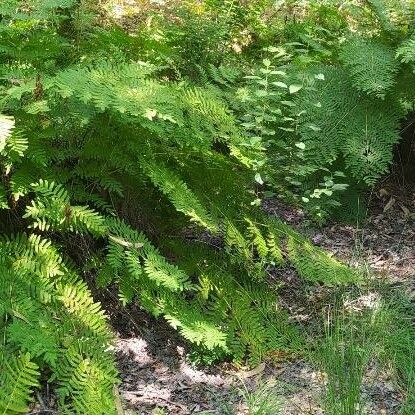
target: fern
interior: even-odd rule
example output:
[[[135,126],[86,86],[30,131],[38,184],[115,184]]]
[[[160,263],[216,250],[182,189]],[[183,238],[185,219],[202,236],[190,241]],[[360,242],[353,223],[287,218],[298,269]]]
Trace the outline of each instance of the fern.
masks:
[[[180,76],[184,62],[170,62],[170,58],[185,53],[188,45],[162,54],[120,28],[103,28],[91,23],[92,12],[86,3],[69,0],[28,1],[8,0],[0,13],[0,107],[0,140],[1,166],[0,207],[5,209],[0,240],[0,305],[0,331],[8,363],[1,362],[0,412],[25,412],[38,380],[47,374],[58,398],[59,412],[71,414],[115,414],[113,389],[118,379],[111,350],[113,338],[103,306],[91,294],[111,285],[123,305],[133,302],[157,318],[163,318],[208,359],[225,358],[255,364],[278,349],[301,350],[301,335],[278,304],[278,295],[266,283],[267,269],[290,262],[304,279],[332,285],[360,282],[359,275],[318,249],[282,222],[269,219],[259,207],[261,195],[252,183],[262,184],[275,172],[285,181],[286,171],[297,169],[295,178],[317,175],[332,163],[345,162],[353,178],[371,184],[388,169],[399,122],[398,99],[392,100],[398,68],[390,47],[373,39],[343,47],[344,67],[312,66],[307,62],[276,68],[266,58],[258,71],[243,80],[240,71],[216,59],[195,62],[204,78],[198,84]],[[277,52],[277,58],[287,63],[290,58]],[[369,52],[370,64],[361,56]],[[137,61],[145,56],[153,63]]]
[[[318,88],[313,88],[303,94],[298,101],[299,108],[306,113],[300,118],[299,132],[301,139],[305,144],[305,154],[310,163],[317,165],[330,165],[340,156],[344,156],[349,174],[357,180],[371,184],[386,171],[392,160],[392,148],[399,139],[399,132],[400,112],[396,103],[386,103],[363,97],[354,91],[352,84],[344,70],[330,67],[316,69],[312,72],[321,71],[326,76],[323,85]]]
[[[46,365],[56,375],[62,371],[65,364],[66,348],[76,340],[75,333],[88,345],[85,360],[98,355],[103,373],[108,373],[107,382],[94,385],[94,390],[101,394],[111,394],[115,378],[115,372],[111,358],[105,351],[112,339],[106,320],[99,304],[94,302],[86,286],[66,265],[59,254],[49,241],[37,235],[21,235],[9,238],[3,238],[0,242],[2,277],[0,285],[0,297],[10,298],[10,302],[4,305],[4,309],[0,309],[1,315],[7,314],[5,330],[7,337],[7,347],[14,351],[28,353],[35,358],[41,369]],[[10,410],[15,411],[25,412],[23,400],[30,394],[29,390],[24,394],[24,387],[30,387],[26,377],[35,372],[40,376],[40,370],[29,361],[24,360],[29,372],[19,366],[20,373],[16,368],[11,369],[22,375],[21,379],[10,377],[6,369],[5,387],[0,390],[7,392],[10,382],[21,382],[16,397],[12,396],[13,401],[21,396],[21,401],[16,401],[15,406],[10,406]],[[111,401],[107,400],[105,405],[95,406],[97,413],[110,413]],[[80,397],[74,392],[64,396],[71,399],[65,401],[77,407]],[[0,408],[5,399],[0,393]]]
[[[79,282],[72,284],[58,285],[56,292],[57,298],[63,305],[67,313],[73,315],[79,323],[96,336],[106,338],[108,331],[108,329],[104,313],[99,303],[94,302],[87,288],[85,283]]]
[[[187,280],[187,276],[184,275],[180,270],[173,266],[168,264],[161,256],[154,253],[146,254],[144,269],[149,278],[154,281],[158,285],[162,285],[172,291],[183,289],[183,283]],[[166,267],[168,271],[166,273]]]
[[[309,242],[293,237],[289,237],[287,244],[287,248],[289,257],[300,275],[304,278],[311,281],[321,281],[328,285],[358,283],[361,279],[358,272],[352,271],[349,267],[333,258],[328,253],[313,247]]]
[[[148,127],[157,129],[157,123],[152,126],[151,121],[156,120],[167,121],[173,123],[182,123],[181,115],[178,109],[178,102],[174,95],[169,93],[169,89],[156,81],[146,79],[151,71],[151,67],[138,63],[116,67],[109,64],[103,65],[97,68],[75,68],[64,71],[46,82],[46,88],[58,93],[63,98],[74,96],[85,103],[90,103],[100,112],[110,109],[119,113],[141,118],[142,123]]]
[[[383,30],[387,33],[393,33],[397,31],[397,27],[393,23],[389,15],[389,11],[387,8],[388,3],[382,0],[367,0],[365,1],[373,12],[375,16],[379,22]]]
[[[415,62],[415,36],[411,35],[411,36],[402,42],[397,49],[396,53],[396,57],[399,58],[400,61],[404,63],[410,63]]]
[[[71,206],[68,194],[62,185],[57,185],[53,182],[50,183],[41,179],[38,183],[32,183],[32,187],[39,196],[36,200],[32,200],[31,206],[27,206],[24,218],[32,218],[34,221],[32,228],[38,228],[43,231],[53,228],[58,229],[66,228],[74,232],[87,231],[100,235],[106,233],[106,228],[104,224],[104,219],[96,212],[84,206]]]
[[[393,49],[373,39],[368,40],[359,38],[349,39],[343,46],[340,53],[341,59],[346,67],[350,72],[354,84],[358,90],[377,97],[382,98],[392,89],[396,82],[396,75],[399,69],[398,63],[395,59],[395,54]]]
[[[252,241],[260,257],[265,259],[267,256],[269,251],[268,248],[267,243],[259,229],[254,224],[250,219],[245,219],[248,225],[247,230]]]
[[[28,403],[33,400],[32,395],[35,388],[39,387],[39,383],[38,379],[40,375],[37,365],[31,361],[30,355],[26,354],[19,357],[15,358],[6,353],[2,352],[0,356],[0,366],[1,370],[0,375],[0,410],[3,415],[23,414],[28,411]]]
[[[142,161],[142,166],[154,184],[161,189],[161,191],[169,197],[177,210],[189,216],[191,220],[214,232],[217,230],[217,226],[211,217],[184,182],[172,172],[159,163],[155,164],[147,161]]]
[[[61,385],[58,390],[60,398],[61,406],[66,412],[77,414],[83,414],[88,413],[96,415],[112,414],[116,413],[114,406],[113,386],[116,381],[116,373],[115,369],[111,369],[112,362],[108,361],[102,353],[90,358],[89,353],[84,354],[82,350],[87,348],[88,344],[78,344],[77,347],[72,347],[66,352],[56,376]],[[68,397],[72,397],[72,404],[67,402]]]
[[[7,334],[11,343],[20,345],[23,352],[28,353],[35,359],[42,359],[52,367],[56,367],[58,363],[60,341],[55,327],[47,314],[37,308],[38,315],[37,317],[38,325],[34,326],[30,321],[36,321],[36,316],[31,311],[29,315],[24,315],[21,311],[21,315],[25,317],[26,321],[22,319],[16,319],[7,327]]]
[[[271,261],[274,265],[281,265],[284,261],[283,255],[278,239],[272,231],[267,235],[266,241]]]

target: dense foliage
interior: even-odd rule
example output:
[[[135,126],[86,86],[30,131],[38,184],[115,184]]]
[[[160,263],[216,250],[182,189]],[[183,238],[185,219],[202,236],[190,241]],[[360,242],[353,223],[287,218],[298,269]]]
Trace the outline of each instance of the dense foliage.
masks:
[[[303,236],[275,218],[270,218],[260,209],[264,186],[286,199],[304,205],[321,221],[350,186],[366,189],[388,170],[402,117],[412,109],[413,62],[412,39],[407,16],[391,16],[381,3],[369,2],[359,15],[317,1],[299,12],[288,2],[285,21],[271,13],[270,2],[207,1],[200,4],[166,5],[164,11],[149,7],[147,16],[116,23],[92,2],[69,0],[29,1],[5,0],[0,8],[0,142],[2,177],[0,188],[1,227],[0,250],[0,411],[6,414],[24,413],[36,387],[45,379],[55,387],[62,413],[115,414],[113,387],[118,380],[110,349],[113,337],[103,308],[90,293],[105,289],[116,291],[122,305],[135,301],[152,315],[164,318],[194,346],[203,361],[226,357],[255,364],[276,348],[301,349],[301,337],[283,309],[276,307],[276,293],[266,286],[268,271],[290,263],[304,279],[332,285],[359,282],[360,275],[312,245]]]

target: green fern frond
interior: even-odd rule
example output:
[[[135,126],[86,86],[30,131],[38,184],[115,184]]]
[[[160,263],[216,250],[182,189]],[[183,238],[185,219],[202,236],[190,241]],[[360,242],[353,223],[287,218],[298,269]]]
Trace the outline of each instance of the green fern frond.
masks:
[[[156,186],[167,196],[178,211],[183,213],[188,216],[190,220],[213,232],[218,232],[218,226],[197,197],[179,177],[171,170],[159,163],[149,161],[145,160],[141,160],[141,165],[146,174],[148,175],[155,186]]]
[[[31,234],[28,236],[25,234],[18,234],[12,237],[4,236],[0,237],[0,263],[6,264],[10,262],[14,272],[23,273],[27,273],[30,277],[37,276],[39,283],[43,281],[47,286],[51,278],[64,274],[63,259],[52,245],[50,240],[42,238],[40,235]]]
[[[163,257],[154,253],[150,253],[146,255],[144,267],[146,273],[148,277],[158,285],[163,286],[172,291],[181,291],[185,288],[185,284],[188,279],[187,275],[177,267],[168,263],[164,259]]]
[[[111,361],[102,353],[91,353],[88,349],[88,344],[80,345],[70,347],[62,357],[56,377],[61,386],[58,389],[58,394],[60,401],[60,405],[65,411],[79,415],[83,415],[87,413],[93,415],[111,415],[116,413],[113,392],[113,387],[116,382],[116,371]]]
[[[411,35],[410,37],[401,43],[397,49],[396,54],[396,56],[401,62],[406,63],[411,63],[415,62],[415,35]]]
[[[195,128],[200,130],[202,125],[211,133],[210,136],[215,140],[222,140],[226,142],[233,141],[240,136],[235,124],[234,118],[230,114],[224,104],[212,90],[199,88],[189,88],[183,91],[183,96],[186,102],[186,108],[189,108],[190,112],[190,117],[193,113],[198,115],[195,121],[199,122],[199,126]]]
[[[347,41],[342,47],[340,54],[341,59],[350,72],[354,84],[358,90],[383,99],[396,83],[396,75],[399,69],[399,65],[396,59],[394,49],[374,39],[353,38]]]
[[[74,96],[84,103],[90,103],[100,112],[111,110],[124,114],[140,118],[141,123],[150,129],[157,126],[150,123],[154,120],[167,121],[173,123],[181,123],[181,114],[177,100],[167,87],[155,81],[146,79],[151,71],[150,67],[141,63],[121,65],[102,64],[95,68],[78,68],[68,69],[59,73],[55,78],[51,78],[46,84],[46,88],[58,93],[64,98]]]
[[[14,171],[10,181],[11,192],[13,197],[16,201],[22,197],[28,194],[32,189],[31,184],[37,180],[39,171],[38,167],[30,161],[25,159]]]
[[[219,348],[226,352],[228,351],[227,340],[227,334],[212,322],[207,320],[205,316],[197,309],[195,303],[192,308],[185,304],[181,306],[176,303],[170,309],[174,314],[169,313],[169,308],[167,308],[165,316],[166,319],[173,328],[179,329],[184,338],[197,345],[202,345],[209,350],[214,350],[215,348]]]
[[[25,414],[28,410],[28,405],[33,399],[32,397],[34,389],[39,388],[39,380],[40,374],[38,366],[32,362],[29,354],[16,357],[4,351],[0,351],[0,413],[4,415]]]
[[[359,111],[354,112],[353,117],[350,123],[344,125],[339,132],[339,136],[343,141],[343,152],[348,168],[353,176],[358,179],[362,179],[366,184],[373,185],[377,179],[387,172],[393,160],[393,147],[399,140],[399,111],[393,108],[392,104],[384,105],[375,103],[370,101],[366,103],[362,100],[359,106]]]
[[[9,209],[9,207],[7,197],[7,193],[5,188],[4,185],[0,184],[0,209]]]
[[[36,199],[31,201],[31,205],[27,206],[24,218],[30,218],[34,221],[31,227],[40,229],[42,231],[46,231],[50,229],[67,229],[74,232],[90,232],[96,235],[102,235],[106,234],[107,228],[106,229],[104,218],[97,212],[85,206],[71,206],[68,193],[62,185],[47,181],[42,179],[37,183],[33,183],[32,187],[38,195]]]
[[[22,133],[14,131],[6,140],[6,145],[4,151],[8,157],[14,162],[22,158],[28,148],[29,144],[28,139]]]
[[[77,282],[73,284],[60,284],[57,288],[57,297],[64,307],[67,312],[76,319],[77,323],[80,324],[95,335],[102,338],[109,338],[107,322],[105,313],[101,308],[101,304],[94,301],[85,283],[81,282]]]
[[[264,238],[260,230],[249,218],[245,218],[245,220],[248,224],[247,229],[249,235],[257,251],[260,258],[265,259],[267,258],[269,251],[267,244],[267,242]]]
[[[310,242],[293,237],[289,237],[287,244],[288,257],[295,267],[300,276],[305,279],[311,281],[318,281],[328,285],[351,284],[361,282],[361,274],[335,259],[326,252],[315,247]]]
[[[284,260],[283,255],[280,244],[278,243],[279,241],[275,235],[272,231],[268,233],[266,240],[267,245],[271,262],[275,265],[279,265],[283,264]]]
[[[28,352],[35,360],[40,358],[52,367],[56,367],[57,360],[60,352],[60,347],[59,332],[45,313],[44,314],[39,307],[35,316],[32,312],[28,319],[25,315],[25,320],[17,318],[8,326],[6,332],[10,343],[19,347],[24,352]]]
[[[85,206],[69,206],[67,214],[69,224],[68,227],[70,231],[77,232],[90,232],[96,235],[104,235],[107,233],[107,229],[105,225],[105,219],[96,211]]]
[[[312,73],[324,73],[325,81],[312,81],[309,88],[297,99],[298,107],[303,113],[298,130],[302,141],[305,145],[304,154],[308,166],[329,166],[337,160],[345,159],[348,173],[359,182],[363,181],[370,185],[386,171],[392,159],[392,148],[399,139],[399,130],[401,115],[396,101],[386,101],[373,98],[363,97],[354,89],[345,69],[330,67],[319,67],[314,69]]]
[[[367,3],[379,22],[383,30],[388,33],[394,33],[397,29],[393,23],[389,15],[389,12],[387,8],[387,3],[383,0],[365,0],[365,3]]]
[[[232,66],[226,66],[222,65],[217,67],[209,63],[208,67],[208,71],[209,75],[216,84],[223,86],[228,88],[234,85],[237,79],[241,77],[241,74],[239,70]]]

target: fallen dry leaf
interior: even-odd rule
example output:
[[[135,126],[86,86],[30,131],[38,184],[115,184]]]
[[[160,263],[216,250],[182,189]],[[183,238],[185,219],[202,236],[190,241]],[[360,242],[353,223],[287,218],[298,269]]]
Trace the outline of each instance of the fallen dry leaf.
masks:
[[[383,210],[383,212],[386,212],[387,211],[395,204],[396,200],[394,197],[391,197],[387,204],[385,206]]]
[[[404,205],[402,204],[400,204],[400,206],[405,216],[405,217],[409,217],[411,214],[410,210]]]
[[[247,379],[248,378],[259,374],[263,372],[265,368],[265,363],[262,363],[253,369],[249,371],[242,371],[238,372],[237,376],[243,379]]]
[[[382,188],[379,191],[379,196],[381,197],[385,197],[389,195],[389,193],[386,189]]]

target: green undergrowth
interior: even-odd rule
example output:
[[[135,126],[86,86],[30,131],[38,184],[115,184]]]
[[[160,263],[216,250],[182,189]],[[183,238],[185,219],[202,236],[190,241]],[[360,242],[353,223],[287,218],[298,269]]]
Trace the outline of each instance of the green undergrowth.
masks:
[[[338,8],[313,2],[305,4],[297,22],[288,3],[281,6],[288,17],[272,12],[274,2],[205,1],[201,2],[167,2],[164,8],[147,3],[148,13],[134,24],[116,15],[123,6],[85,0],[4,0],[0,12],[0,413],[14,415],[29,411],[38,389],[47,383],[53,390],[61,414],[113,415],[117,412],[114,395],[119,379],[111,351],[115,336],[103,304],[98,303],[92,293],[112,289],[122,307],[133,303],[156,318],[165,319],[190,344],[201,363],[227,359],[237,365],[255,365],[277,351],[299,352],[305,347],[302,330],[279,305],[279,292],[268,285],[270,271],[277,277],[290,265],[307,284],[331,288],[357,286],[365,282],[362,274],[311,243],[306,237],[277,218],[269,218],[261,208],[264,189],[307,209],[322,223],[352,183],[369,189],[388,170],[399,135],[399,121],[412,107],[413,65],[411,15],[391,14],[368,3],[357,18],[352,8]],[[384,355],[393,356],[401,376],[408,386],[412,381],[397,345],[391,341]],[[405,350],[406,330],[395,332]],[[330,348],[336,348],[336,334]]]
[[[402,392],[403,400],[399,414],[408,415],[414,412],[414,379],[415,373],[413,344],[415,340],[414,309],[411,300],[402,293],[402,288],[393,288],[383,285],[377,290],[373,288],[350,296],[350,291],[336,296],[337,300],[326,312],[324,323],[324,335],[318,340],[313,340],[311,358],[327,378],[326,390],[322,400],[327,415],[345,415],[366,414],[367,403],[362,399],[362,384],[369,365],[376,365],[376,370],[392,372],[396,388]]]

